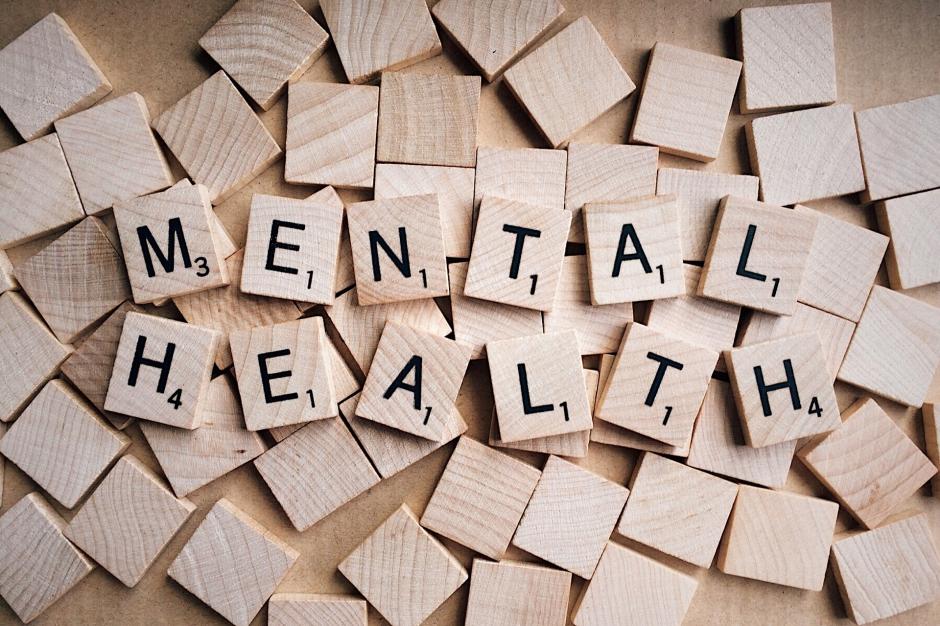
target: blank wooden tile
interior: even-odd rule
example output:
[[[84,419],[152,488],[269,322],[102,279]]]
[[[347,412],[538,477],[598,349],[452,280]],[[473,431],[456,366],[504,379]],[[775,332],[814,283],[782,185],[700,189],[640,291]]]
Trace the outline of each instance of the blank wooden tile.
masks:
[[[176,321],[130,311],[125,318],[105,402],[106,410],[191,430],[200,426],[202,417],[200,412],[212,371],[213,361],[220,335],[217,331]]]
[[[95,564],[62,535],[67,524],[38,492],[27,495],[0,517],[0,596],[24,623],[29,623],[67,593],[95,568]]]
[[[237,331],[230,334],[230,342],[239,391],[247,428],[253,431],[335,417],[338,413],[337,400],[332,380],[330,358],[323,322],[318,316],[304,319]]]
[[[867,187],[863,197],[867,202],[926,190],[940,186],[940,174],[937,167],[940,162],[936,147],[940,141],[940,129],[936,122],[940,109],[940,94],[903,102],[867,109],[856,113],[856,121]]]
[[[124,450],[130,445],[130,439],[107,426],[98,414],[78,396],[76,392],[61,380],[53,380],[45,386],[0,441],[0,452],[66,508],[72,508]]]
[[[131,92],[55,122],[55,128],[85,211],[89,215],[102,213],[116,203],[163,189],[171,185],[173,181],[167,162],[150,128],[150,114],[145,101],[139,93]]]
[[[379,87],[308,82],[295,82],[289,86],[285,159],[285,180],[291,183],[329,185],[341,188],[371,188],[373,183],[379,98]]]
[[[739,52],[743,61],[740,108],[743,113],[829,104],[837,100],[836,66],[831,5],[827,2],[786,6],[745,8],[738,13],[737,20]]]
[[[294,626],[298,624],[307,624],[327,626],[367,626],[367,605],[365,601],[352,596],[298,593],[276,593],[270,599],[268,605],[268,626]]]
[[[376,159],[381,162],[389,162],[449,166],[474,167],[476,162],[477,124],[481,86],[479,77],[407,72],[383,72],[380,97]]]
[[[594,576],[577,603],[573,620],[574,626],[604,626],[615,623],[625,626],[639,626],[650,624],[665,626],[679,626],[683,620],[697,588],[697,581],[693,578],[634,551],[611,542],[607,544]]]
[[[550,310],[553,306],[562,266],[571,217],[567,211],[552,211],[540,206],[487,195],[480,207],[464,290],[465,295],[494,302],[543,311]]]
[[[549,456],[540,479],[513,539],[513,545],[585,579],[591,578],[627,499],[628,490],[620,485],[554,456]]]
[[[377,484],[380,478],[342,420],[334,418],[310,423],[256,459],[255,466],[296,529],[303,532],[351,500]]]
[[[729,196],[722,201],[708,248],[702,276],[698,288],[698,295],[779,315],[793,315],[803,276],[812,248],[816,222],[810,217],[795,211],[767,204]]]
[[[486,346],[501,440],[511,442],[587,430],[591,428],[592,405],[588,402],[575,331],[566,331],[560,333],[544,334],[492,342]]]
[[[169,568],[167,575],[234,625],[247,626],[266,602],[300,554],[223,497],[215,504]]]
[[[506,561],[495,563],[482,559],[475,559],[472,568],[465,626],[490,626],[496,624],[511,624],[519,626],[562,626],[566,623],[571,577],[571,573],[521,562]]]
[[[131,291],[122,258],[107,235],[106,226],[96,218],[90,216],[72,228],[35,255],[20,263],[16,268],[16,275],[22,288],[60,341],[70,343],[82,332],[131,296]]]
[[[677,200],[683,256],[683,260],[699,262],[704,261],[721,200],[728,195],[754,201],[758,199],[759,179],[755,176],[730,174],[700,170],[692,170],[668,168],[659,168],[657,178],[656,193],[660,195],[675,194]]]
[[[838,375],[838,379],[909,406],[919,407],[923,404],[935,372],[940,364],[940,309],[901,293],[875,285],[850,343]]]
[[[527,111],[551,146],[557,147],[567,142],[573,134],[599,117],[635,90],[635,85],[587,16],[578,19],[505,72],[506,85]]]
[[[483,197],[492,196],[558,210],[565,208],[567,151],[530,148],[480,147],[477,152],[474,198],[474,209],[478,210]]]
[[[835,105],[757,118],[749,122],[745,127],[752,171],[761,178],[761,200],[772,204],[785,205],[859,192],[866,188],[851,105]]]
[[[893,616],[934,601],[940,596],[940,556],[931,537],[931,529],[926,514],[918,514],[894,522],[880,528],[838,539],[833,543],[831,560],[835,579],[849,617],[859,625]]]
[[[940,189],[904,197],[888,200],[876,206],[876,213],[880,230],[890,238],[886,260],[886,267],[889,282],[894,289],[907,289],[940,282],[940,267],[932,256],[940,245]]]
[[[717,568],[724,573],[786,586],[815,591],[822,589],[838,508],[834,502],[786,492],[741,485],[719,553]]]
[[[9,248],[42,236],[54,230],[82,219],[85,215],[57,135],[53,133],[30,142],[13,147],[0,153],[0,171],[4,183],[0,187],[0,247]]]
[[[673,446],[681,446],[688,442],[718,357],[717,352],[656,331],[634,322],[627,328],[611,373],[599,396],[596,417]]]
[[[152,121],[152,125],[192,179],[208,188],[211,203],[219,204],[263,171],[281,155],[281,150],[254,112],[225,74],[221,70],[213,75]]]
[[[352,204],[347,208],[347,216],[359,304],[368,305],[448,295],[447,269],[439,202],[435,193],[382,199]]]
[[[421,517],[423,527],[495,560],[502,559],[540,476],[540,470],[467,437],[461,437]]]
[[[8,292],[0,296],[0,421],[8,422],[15,418],[46,381],[54,376],[60,365],[72,351],[71,346],[61,344],[47,328],[36,313],[19,293]]]
[[[400,69],[441,53],[441,43],[434,26],[426,3],[420,0],[322,0],[321,6],[348,81],[354,85],[376,80],[381,71]]]
[[[12,265],[5,251],[0,250],[0,294],[8,291],[19,289],[19,284],[14,274]]]
[[[339,564],[338,569],[382,616],[393,626],[418,626],[467,580],[467,573],[457,560],[435,539],[422,528],[407,505],[403,505],[388,518],[361,544]]]
[[[63,19],[54,13],[49,13],[0,51],[0,81],[8,87],[0,95],[0,107],[23,138],[28,141],[46,133],[57,119],[88,107],[109,93],[112,86]]]
[[[940,468],[940,419],[939,421],[935,403],[930,403],[923,406],[923,416],[925,436],[925,445],[924,450],[928,457],[935,466]],[[940,474],[936,474],[931,480],[931,490],[932,494],[935,498],[940,497]]]
[[[281,94],[285,84],[301,76],[323,53],[329,41],[327,32],[294,0],[239,0],[199,39],[199,44],[263,110],[269,109]]]

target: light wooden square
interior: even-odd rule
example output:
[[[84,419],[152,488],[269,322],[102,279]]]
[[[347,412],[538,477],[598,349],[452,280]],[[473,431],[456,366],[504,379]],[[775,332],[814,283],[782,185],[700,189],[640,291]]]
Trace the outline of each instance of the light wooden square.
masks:
[[[352,204],[347,208],[347,215],[359,303],[367,305],[444,296],[449,294],[442,224],[438,198],[435,193],[382,199]]]
[[[488,360],[501,441],[512,442],[587,430],[591,428],[592,405],[588,401],[575,331],[560,332],[492,342],[487,345]]]
[[[605,113],[635,90],[635,85],[589,19],[583,15],[504,73],[506,84],[529,114],[551,146],[556,147],[566,143],[575,133]]]
[[[323,53],[329,41],[329,35],[295,0],[239,0],[200,38],[199,44],[263,110],[269,109],[281,94],[285,84],[301,76]]]
[[[786,492],[741,485],[719,553],[717,568],[724,573],[786,586],[815,591],[821,591],[839,506],[834,502]]]
[[[571,573],[520,562],[506,561],[495,563],[482,559],[475,559],[472,568],[465,626],[491,626],[495,624],[510,624],[522,626],[562,626],[566,623],[571,579]]]
[[[367,626],[367,605],[365,601],[352,596],[298,593],[276,593],[270,599],[268,605],[268,626],[294,626],[298,624],[305,624],[329,626]]]
[[[0,441],[0,452],[66,508],[73,508],[81,498],[130,444],[129,438],[107,426],[101,418],[77,393],[61,380],[52,380],[44,387]]]
[[[530,148],[510,148],[481,146],[477,152],[474,198],[474,210],[478,211],[483,198],[491,196],[559,210],[565,208],[567,151]]]
[[[339,564],[339,570],[380,614],[393,626],[417,626],[422,623],[468,579],[467,573],[457,560],[436,540],[422,528],[407,505],[403,505],[388,518],[361,544]]]
[[[210,378],[220,333],[214,330],[136,312],[128,312],[125,319],[105,402],[106,410],[191,430],[199,427],[202,421],[201,407]],[[138,365],[136,377],[132,377],[135,361]],[[134,358],[139,349],[140,357]]]
[[[708,248],[702,276],[696,293],[710,298],[780,315],[793,315],[803,278],[813,244],[816,221],[805,214],[759,202],[728,196],[722,201]]]
[[[269,598],[300,554],[223,497],[215,504],[169,568],[167,575],[234,625],[247,626]]]
[[[379,87],[307,82],[292,83],[289,88],[288,101],[285,170],[285,180],[290,183],[329,185],[341,188],[372,188],[374,171],[379,98]]]
[[[423,527],[495,560],[502,559],[541,474],[536,468],[467,437],[461,437],[421,517]]]
[[[373,82],[383,70],[401,69],[441,53],[441,44],[425,0],[322,0],[320,4],[348,81],[353,84]]]
[[[23,138],[30,141],[46,133],[57,119],[90,106],[112,91],[112,86],[64,20],[55,13],[49,13],[0,51],[0,82],[8,86],[0,96],[0,107]]]
[[[890,237],[886,261],[888,280],[894,289],[908,289],[940,282],[940,264],[935,263],[933,256],[940,245],[940,190],[935,190],[905,197],[888,200],[876,206],[876,213],[880,230]]]
[[[940,468],[940,420],[938,420],[938,412],[934,403],[930,403],[923,406],[923,416],[925,436],[925,443],[924,450],[930,460],[936,467]],[[936,474],[931,480],[931,489],[932,495],[936,498],[940,498],[940,474]]]
[[[254,178],[281,156],[282,151],[250,107],[223,71],[218,71],[152,121],[152,125],[192,179],[208,188],[212,204],[220,203]]]
[[[858,192],[866,188],[851,105],[835,105],[757,118],[749,122],[745,127],[752,171],[761,179],[761,200],[781,206]]]
[[[744,8],[738,13],[737,22],[739,51],[743,62],[740,107],[743,113],[829,104],[837,100],[836,67],[831,4],[827,2],[784,6]]]

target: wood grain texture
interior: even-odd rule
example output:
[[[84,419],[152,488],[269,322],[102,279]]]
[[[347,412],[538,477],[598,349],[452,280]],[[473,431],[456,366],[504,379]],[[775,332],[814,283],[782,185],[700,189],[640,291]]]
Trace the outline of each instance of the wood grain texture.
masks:
[[[513,148],[481,146],[477,152],[474,198],[474,210],[478,212],[482,198],[492,196],[558,210],[565,208],[567,151],[530,148]]]
[[[235,244],[221,219],[213,210],[210,215],[210,224],[218,251],[221,256],[226,259],[239,250],[240,248]],[[193,183],[187,178],[183,178],[175,183],[170,189],[193,186]]]
[[[407,505],[402,505],[361,544],[339,564],[339,570],[392,626],[418,626],[468,579],[467,572],[443,546],[422,528]]]
[[[340,245],[334,283],[334,290],[337,295],[353,286],[355,281],[348,229],[345,218],[345,204],[333,187],[327,186],[308,196],[306,200],[343,210],[342,224],[340,234]]]
[[[472,568],[465,626],[493,626],[499,624],[512,624],[518,626],[562,626],[566,623],[571,577],[570,573],[526,563],[507,561],[495,563],[482,559],[475,559]]]
[[[563,145],[578,131],[599,117],[635,90],[635,85],[589,19],[583,15],[504,73],[506,84],[531,117],[552,148]]]
[[[5,464],[2,455],[0,455],[0,506],[2,506],[3,500],[3,490],[4,478]],[[3,422],[0,422],[0,440],[6,434],[7,430],[7,424]]]
[[[276,593],[270,599],[268,605],[268,626],[298,626],[303,625],[326,626],[367,626],[367,605],[365,601],[352,596],[302,593]]]
[[[247,626],[269,598],[300,554],[223,497],[215,504],[169,568],[168,576],[236,626]]]
[[[890,285],[896,289],[907,289],[940,282],[940,267],[930,258],[940,244],[940,190],[935,190],[885,201],[876,205],[876,213],[880,230],[890,238],[886,259],[886,268]]]
[[[924,451],[934,466],[940,469],[940,420],[938,420],[938,412],[934,403],[930,403],[923,406],[924,435],[925,446]],[[931,493],[936,498],[940,497],[940,472],[931,479]]]
[[[64,20],[55,13],[49,13],[0,51],[0,107],[22,137],[28,142],[47,132],[56,120],[92,105],[111,91],[111,85]]]
[[[15,290],[19,288],[19,284],[14,274],[13,268],[5,251],[0,250],[0,294],[9,291]]]

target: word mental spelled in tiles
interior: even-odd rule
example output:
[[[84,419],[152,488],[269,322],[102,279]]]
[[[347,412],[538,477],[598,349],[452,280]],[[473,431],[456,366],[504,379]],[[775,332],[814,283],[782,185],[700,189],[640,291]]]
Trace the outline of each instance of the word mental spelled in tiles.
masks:
[[[659,146],[661,151],[701,161],[713,161],[718,155],[742,65],[739,61],[708,54],[657,41],[652,50],[640,97],[640,102],[631,133],[631,141]]]
[[[495,563],[484,559],[474,559],[472,568],[465,626],[490,626],[494,624],[523,624],[529,626],[556,626],[566,623],[568,609],[568,601],[571,583],[571,574],[554,569],[521,562],[505,561]]]
[[[879,229],[890,238],[886,264],[889,282],[894,289],[907,289],[940,282],[940,264],[936,263],[935,252],[940,246],[940,189],[885,201],[876,207]]]
[[[602,115],[635,90],[635,85],[589,19],[582,16],[505,72],[505,80],[509,89],[527,111],[551,146],[557,147],[566,143],[576,132]]]
[[[698,293],[706,297],[779,315],[792,315],[795,311],[803,277],[813,244],[816,222],[812,217],[802,213],[763,203],[728,196],[722,201],[708,248]]]
[[[270,599],[268,605],[268,626],[294,626],[298,624],[321,624],[327,626],[367,626],[367,603],[363,600],[350,596],[325,594],[289,593],[276,593]]]

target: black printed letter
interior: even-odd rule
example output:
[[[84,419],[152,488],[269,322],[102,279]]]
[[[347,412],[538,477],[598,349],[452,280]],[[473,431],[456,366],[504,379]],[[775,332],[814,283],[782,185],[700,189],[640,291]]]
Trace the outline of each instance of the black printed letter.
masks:
[[[422,357],[415,355],[408,362],[388,388],[383,395],[383,399],[390,399],[396,389],[402,389],[411,392],[414,398],[414,408],[419,411],[421,407],[422,383],[422,367],[423,361]],[[414,372],[414,384],[406,384],[404,381],[413,368]]]
[[[275,351],[258,354],[258,361],[265,402],[268,404],[284,401],[293,400],[299,397],[297,393],[293,392],[273,396],[270,384],[271,380],[288,377],[292,374],[291,370],[285,370],[278,372],[271,373],[268,369],[267,361],[270,359],[291,355],[289,348]]]
[[[279,230],[282,228],[288,228],[302,231],[306,229],[304,224],[274,219],[272,222],[265,266],[265,270],[289,274],[298,274],[298,268],[282,266],[274,264],[274,258],[277,250],[281,249],[293,251],[300,251],[300,246],[296,244],[283,243],[277,240]]]
[[[167,254],[165,255],[147,226],[140,226],[136,229],[146,268],[148,277],[155,278],[155,271],[151,253],[152,249],[164,271],[169,274],[174,271],[176,242],[178,241],[184,267],[188,269],[192,265],[181,222],[179,217],[173,217],[168,222],[168,233]]]
[[[768,396],[769,392],[778,390],[788,388],[790,392],[791,402],[794,410],[798,410],[802,407],[798,389],[790,359],[785,359],[783,363],[786,379],[784,382],[768,385],[765,382],[761,366],[754,366],[754,372],[759,392],[764,416],[769,417],[772,413]]]
[[[540,238],[541,231],[536,229],[527,228],[519,226],[504,224],[502,231],[516,235],[513,254],[510,268],[509,277],[516,280],[518,277],[524,244],[526,237]]]
[[[524,414],[528,415],[533,414],[552,411],[555,409],[553,404],[532,405],[531,400],[526,368],[525,364],[519,363],[517,367],[518,374],[521,390]]]
[[[140,367],[145,366],[158,368],[160,372],[157,388],[158,393],[164,393],[166,388],[174,354],[176,347],[176,343],[168,343],[166,349],[163,361],[159,361],[143,357],[147,338],[141,334],[138,338],[128,380],[128,385],[132,387],[136,387]]]
[[[394,252],[382,236],[375,230],[369,231],[369,237],[373,275],[373,280],[377,282],[381,281],[381,269],[378,257],[378,247],[381,247],[392,262],[406,279],[411,277],[410,262],[407,240],[406,229],[403,227],[399,227],[398,231],[401,250],[401,257],[396,256]]]
[[[645,405],[651,407],[654,403],[667,369],[671,367],[681,370],[684,368],[683,364],[652,352],[648,352],[647,358],[658,362],[659,366],[645,400]]]
[[[736,274],[743,277],[752,279],[763,282],[767,279],[766,275],[748,270],[746,267],[752,247],[757,226],[752,224],[748,226],[744,243],[737,267]]]
[[[624,224],[621,231],[617,254],[615,259],[612,277],[619,277],[623,261],[639,260],[645,273],[652,273],[652,269],[635,229],[633,224]],[[628,238],[633,246],[634,252],[630,254],[625,254],[626,245]]]

